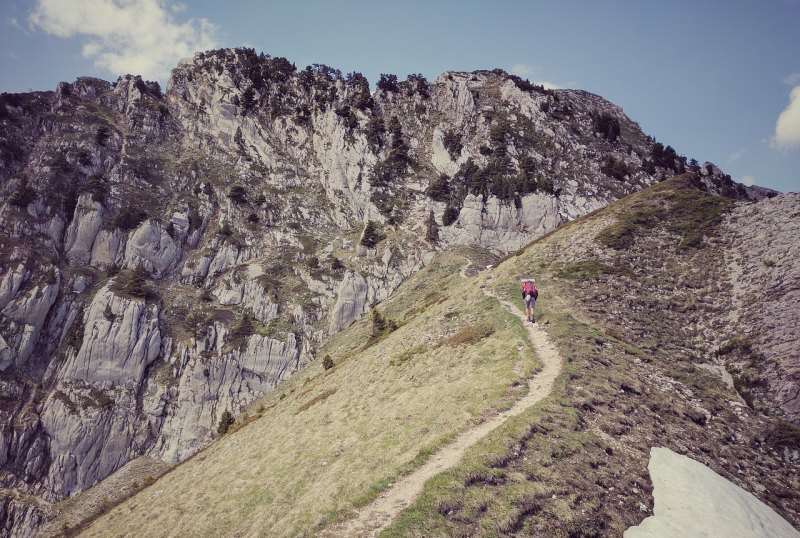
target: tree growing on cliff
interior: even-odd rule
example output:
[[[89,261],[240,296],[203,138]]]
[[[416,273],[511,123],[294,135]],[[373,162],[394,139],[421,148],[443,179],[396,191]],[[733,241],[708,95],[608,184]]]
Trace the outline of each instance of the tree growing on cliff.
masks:
[[[360,244],[368,248],[373,248],[381,241],[387,237],[382,233],[374,222],[370,220],[367,223],[361,239]]]
[[[377,88],[385,92],[390,92],[395,93],[399,92],[400,88],[399,88],[397,76],[393,74],[381,74],[379,80],[377,84]]]
[[[126,293],[134,297],[143,298],[147,297],[151,291],[148,285],[149,275],[143,264],[139,263],[130,275],[124,289]]]
[[[28,183],[27,179],[23,178],[18,185],[16,189],[9,199],[10,204],[17,207],[24,208],[36,199],[37,193]]]
[[[224,435],[229,431],[230,426],[234,424],[235,420],[233,416],[227,408],[222,414],[218,423],[217,431],[220,436]]]
[[[434,214],[432,210],[429,213],[428,218],[426,224],[426,239],[430,242],[437,242],[439,238],[438,230],[438,226],[435,220]]]

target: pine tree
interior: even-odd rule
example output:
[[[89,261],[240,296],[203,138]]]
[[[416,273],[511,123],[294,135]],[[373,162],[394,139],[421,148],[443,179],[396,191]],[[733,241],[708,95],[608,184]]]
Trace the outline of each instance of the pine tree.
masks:
[[[27,179],[23,178],[12,195],[9,200],[10,204],[21,208],[25,208],[36,199],[37,193],[33,188],[29,186]]]
[[[426,225],[426,239],[430,242],[437,242],[439,238],[438,230],[438,226],[435,220],[434,214],[432,210],[430,210]]]
[[[251,87],[249,87],[243,92],[241,100],[241,105],[243,110],[241,115],[244,115],[254,107],[255,103],[255,90]]]
[[[219,435],[223,435],[226,434],[231,425],[235,422],[233,415],[226,409],[222,414],[219,421],[217,429]]]
[[[149,277],[149,275],[143,264],[139,263],[131,274],[124,289],[125,292],[132,296],[141,298],[147,296],[150,290],[147,284]]]

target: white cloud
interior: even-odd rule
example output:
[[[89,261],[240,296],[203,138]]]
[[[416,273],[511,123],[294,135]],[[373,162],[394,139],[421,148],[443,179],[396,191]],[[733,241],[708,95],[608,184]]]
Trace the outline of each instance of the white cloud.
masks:
[[[749,147],[745,147],[733,152],[728,156],[726,160],[726,164],[730,164],[740,159],[749,151]]]
[[[775,128],[775,133],[771,141],[772,147],[785,150],[800,149],[800,86],[795,86],[790,93],[790,101],[787,107],[778,117]]]
[[[535,71],[534,68],[526,64],[514,64],[510,69],[511,74],[516,75],[522,77],[529,77],[533,75]]]
[[[95,66],[113,75],[130,73],[142,75],[146,79],[165,80],[179,59],[190,56],[196,51],[211,49],[217,46],[215,37],[216,27],[206,19],[190,19],[181,23],[174,20],[173,14],[182,10],[184,5],[165,0],[38,0],[29,18],[32,25],[54,36],[68,38],[77,36],[86,40],[82,48],[82,56],[94,60]]]
[[[794,86],[800,83],[800,73],[793,73],[784,78],[783,82],[788,85],[790,86]]]
[[[533,83],[540,85],[547,89],[561,89],[565,87],[564,85],[559,84],[544,80],[540,80],[535,76],[537,72],[537,68],[523,63],[519,63],[511,66],[509,72],[513,75],[528,79]],[[566,86],[575,84],[571,83]]]
[[[739,179],[739,182],[747,186],[751,186],[755,184],[755,180],[754,176],[748,175],[746,175]]]

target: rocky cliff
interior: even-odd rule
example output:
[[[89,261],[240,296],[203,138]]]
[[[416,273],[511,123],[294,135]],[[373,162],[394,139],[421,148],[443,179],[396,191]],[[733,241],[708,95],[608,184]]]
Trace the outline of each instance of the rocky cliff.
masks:
[[[546,90],[498,70],[469,73],[446,72],[432,83],[415,74],[402,81],[384,75],[373,92],[363,76],[316,64],[300,71],[287,60],[236,48],[197,54],[176,67],[166,90],[132,75],[112,83],[86,77],[59,85],[56,91],[0,96],[0,179],[5,200],[0,211],[0,482],[5,489],[0,504],[0,525],[12,535],[30,535],[41,523],[49,506],[93,485],[140,455],[177,463],[213,440],[225,410],[236,413],[314,358],[318,347],[330,335],[347,327],[430,261],[437,251],[477,245],[499,254],[511,252],[566,222],[686,169],[695,172],[709,190],[741,199],[760,198],[768,193],[736,185],[716,167],[689,162],[647,136],[617,106],[584,91]]]

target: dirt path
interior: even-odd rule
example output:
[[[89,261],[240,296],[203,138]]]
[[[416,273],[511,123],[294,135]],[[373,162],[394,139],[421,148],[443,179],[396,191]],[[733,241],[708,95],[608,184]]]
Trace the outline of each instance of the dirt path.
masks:
[[[398,481],[388,490],[370,504],[359,510],[354,518],[327,530],[321,535],[327,537],[374,537],[382,530],[403,510],[412,504],[420,494],[426,481],[430,478],[454,466],[461,461],[466,450],[510,418],[521,413],[550,394],[555,381],[562,369],[562,358],[550,341],[546,332],[540,325],[528,323],[525,318],[525,314],[509,301],[500,300],[501,304],[524,323],[530,341],[537,355],[543,363],[542,369],[528,381],[529,393],[515,403],[513,407],[492,417],[486,421],[463,433],[455,440],[443,448],[421,467]],[[498,298],[487,290],[483,290],[487,295]]]

